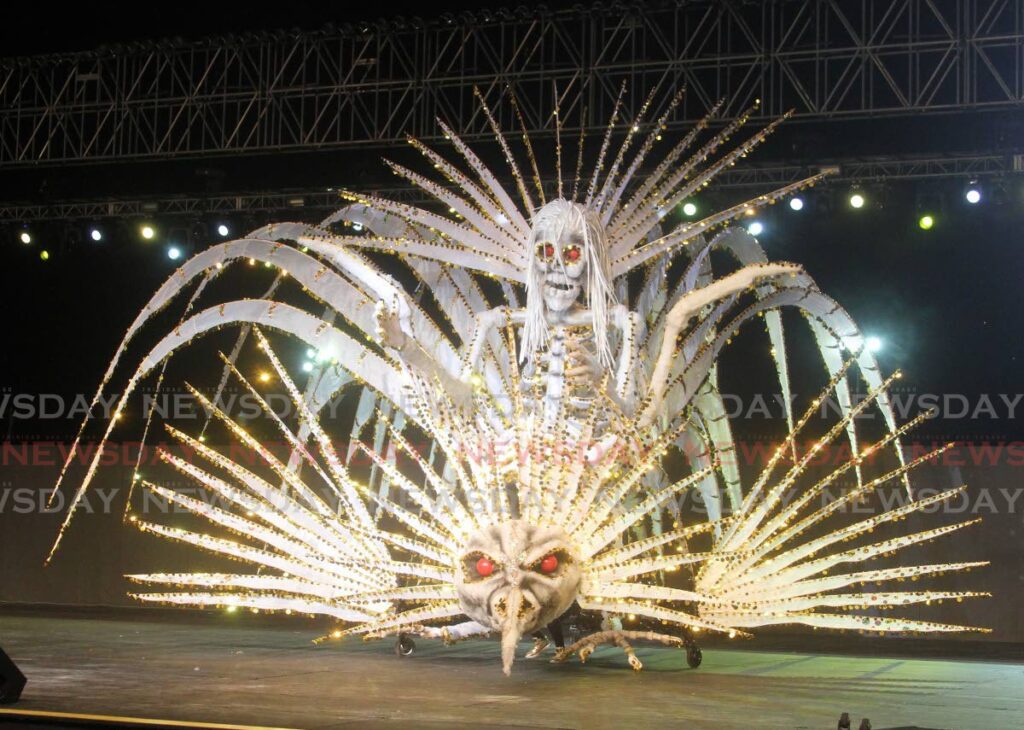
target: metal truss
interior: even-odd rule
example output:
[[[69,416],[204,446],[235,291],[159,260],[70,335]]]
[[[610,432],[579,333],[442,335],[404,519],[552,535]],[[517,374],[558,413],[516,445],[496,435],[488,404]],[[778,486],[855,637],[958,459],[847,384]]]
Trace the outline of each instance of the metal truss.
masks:
[[[335,189],[250,193],[227,195],[105,200],[32,204],[0,203],[0,222],[19,223],[46,221],[94,220],[115,218],[174,217],[194,218],[269,213],[277,217],[312,221],[343,205]],[[1024,171],[1024,155],[985,156],[940,158],[856,160],[812,167],[791,165],[733,168],[722,172],[715,180],[714,189],[748,189],[767,190],[794,182],[829,167],[836,170],[830,178],[831,184],[863,183],[885,181],[949,178],[977,179],[1002,178]],[[375,188],[371,191],[405,203],[421,204],[437,202],[413,186],[392,188]],[[557,183],[552,179],[544,184],[553,192]]]
[[[627,121],[637,113],[648,90],[657,86],[664,94],[685,84],[689,92],[668,126],[681,127],[700,117],[721,97],[727,97],[723,117],[732,119],[760,99],[759,118],[775,117],[792,108],[797,118],[816,119],[1019,106],[1024,98],[1024,11],[1021,0],[683,0],[653,4],[617,3],[557,12],[523,9],[445,16],[433,21],[392,21],[299,34],[282,33],[213,39],[202,43],[135,44],[78,54],[0,61],[0,166],[112,161],[249,152],[396,144],[408,133],[427,139],[438,136],[435,117],[444,118],[469,139],[485,134],[485,123],[472,94],[478,86],[509,130],[518,124],[504,97],[516,93],[527,129],[534,134],[550,134],[556,89],[567,131],[604,129],[623,81],[630,90],[624,109]]]

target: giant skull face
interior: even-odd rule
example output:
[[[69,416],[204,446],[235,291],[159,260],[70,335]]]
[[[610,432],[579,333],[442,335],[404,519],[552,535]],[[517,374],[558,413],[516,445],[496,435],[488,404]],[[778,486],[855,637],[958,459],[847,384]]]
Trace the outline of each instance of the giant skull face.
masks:
[[[534,279],[540,284],[544,303],[548,312],[559,313],[564,312],[577,302],[584,290],[590,257],[588,249],[593,243],[593,232],[588,230],[587,213],[583,206],[560,199],[556,199],[542,207],[535,217],[532,232],[532,262]]]
[[[566,611],[577,597],[581,574],[578,563],[570,551],[570,543],[564,531],[556,527],[538,527],[519,520],[513,520],[486,528],[470,537],[456,570],[456,586],[462,610],[472,619],[501,633],[503,669],[509,675],[518,639],[524,634],[542,628]]]

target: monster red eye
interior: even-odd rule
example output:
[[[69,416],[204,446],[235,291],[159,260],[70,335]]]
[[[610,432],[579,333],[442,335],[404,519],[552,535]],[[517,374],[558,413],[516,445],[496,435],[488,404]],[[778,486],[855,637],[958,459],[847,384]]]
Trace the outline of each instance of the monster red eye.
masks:
[[[495,567],[494,563],[488,557],[480,557],[475,563],[476,572],[482,577],[488,577],[493,574]]]
[[[553,554],[551,554],[542,559],[539,566],[541,572],[549,574],[554,572],[557,568],[559,564],[557,556]]]
[[[566,249],[565,256],[566,260],[570,262],[574,262],[580,259],[581,255],[581,249],[577,246],[571,246]]]
[[[539,244],[537,247],[537,255],[543,258],[552,258],[554,255],[554,246],[549,243],[547,244]]]

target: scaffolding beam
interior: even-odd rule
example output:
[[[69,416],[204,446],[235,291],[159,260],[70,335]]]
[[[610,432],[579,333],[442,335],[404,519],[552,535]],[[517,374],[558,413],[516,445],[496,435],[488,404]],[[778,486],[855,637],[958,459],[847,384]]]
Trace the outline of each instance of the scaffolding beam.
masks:
[[[52,202],[41,204],[0,203],[0,223],[26,223],[40,221],[63,221],[158,217],[196,218],[264,213],[272,213],[279,218],[287,210],[297,219],[312,220],[344,205],[335,189],[315,189],[211,195],[174,196]],[[846,184],[888,181],[962,178],[965,182],[971,179],[1004,179],[1024,171],[1024,155],[984,155],[977,156],[895,159],[853,160],[827,165],[810,166],[784,165],[734,168],[723,171],[715,180],[715,189],[747,189],[761,191],[779,187],[803,179],[826,168],[836,169],[827,184]],[[437,202],[413,186],[388,188],[377,187],[366,190],[395,200],[412,204],[428,204]],[[544,186],[553,192],[557,184],[555,180],[547,180]]]
[[[410,134],[429,140],[437,137],[436,117],[444,118],[468,139],[486,135],[486,125],[472,94],[478,86],[509,129],[517,125],[504,99],[514,90],[530,134],[549,135],[556,87],[567,131],[604,129],[622,82],[627,83],[626,120],[637,113],[649,88],[659,87],[665,97],[685,84],[688,95],[667,126],[680,129],[700,118],[719,97],[727,97],[723,116],[731,119],[760,99],[759,118],[776,117],[792,107],[797,119],[815,120],[1018,107],[1024,98],[1024,7],[1021,0],[693,0],[645,5],[617,3],[565,11],[526,10],[480,11],[428,21],[390,21],[304,33],[275,33],[213,39],[197,43],[158,42],[106,48],[94,52],[0,60],[0,167],[108,162],[245,153],[394,145]]]

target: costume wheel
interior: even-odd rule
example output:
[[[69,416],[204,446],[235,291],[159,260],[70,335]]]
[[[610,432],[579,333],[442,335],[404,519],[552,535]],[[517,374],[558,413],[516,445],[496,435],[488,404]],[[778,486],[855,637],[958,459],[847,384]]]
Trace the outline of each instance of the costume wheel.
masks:
[[[396,655],[404,657],[410,656],[414,653],[416,645],[412,638],[400,634],[395,645],[395,651]]]
[[[691,646],[686,648],[686,657],[688,666],[692,668],[696,668],[700,666],[702,662],[702,652],[700,648],[695,646]]]

